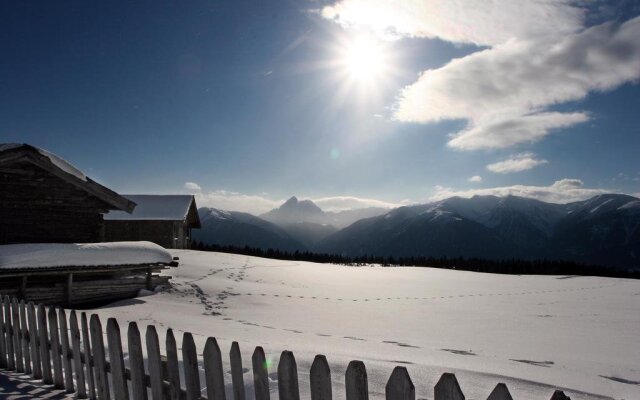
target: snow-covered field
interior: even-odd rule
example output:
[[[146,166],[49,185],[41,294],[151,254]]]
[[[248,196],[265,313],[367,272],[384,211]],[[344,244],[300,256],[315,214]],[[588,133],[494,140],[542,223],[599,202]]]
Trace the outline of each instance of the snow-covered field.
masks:
[[[255,345],[262,345],[273,362],[270,368],[274,378],[280,351],[293,350],[298,363],[301,392],[308,392],[308,370],[315,354],[325,354],[331,364],[335,395],[343,397],[344,370],[351,359],[363,360],[367,367],[372,398],[383,398],[385,383],[395,365],[407,366],[416,387],[417,398],[433,399],[433,387],[440,375],[447,371],[455,372],[467,399],[485,399],[497,382],[506,382],[515,399],[549,399],[555,387],[562,388],[573,399],[595,399],[601,396],[619,399],[639,399],[640,393],[640,281],[589,277],[499,275],[423,268],[352,267],[265,259],[236,255],[189,251],[171,251],[180,258],[180,267],[170,269],[174,289],[149,296],[113,304],[97,310],[105,323],[107,317],[116,316],[122,325],[134,319],[142,325],[155,324],[163,336],[165,328],[173,327],[179,337],[182,331],[193,332],[200,354],[207,336],[217,337],[226,358],[232,341],[239,340],[245,368],[251,369],[251,354]],[[247,371],[244,384],[251,385],[251,373]],[[277,382],[272,382],[272,390],[277,390]],[[247,388],[247,394],[252,397],[253,389]]]

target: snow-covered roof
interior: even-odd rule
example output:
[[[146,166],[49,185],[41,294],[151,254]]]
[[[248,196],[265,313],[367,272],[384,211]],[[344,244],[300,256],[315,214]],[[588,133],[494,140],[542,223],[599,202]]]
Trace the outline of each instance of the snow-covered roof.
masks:
[[[31,146],[34,150],[43,156],[49,159],[50,162],[65,172],[81,180],[86,181],[87,179],[86,175],[81,171],[67,161],[58,156],[43,149]],[[0,153],[8,150],[15,149],[26,145],[18,143],[5,143],[0,145]]]
[[[115,208],[129,212],[132,210],[135,204],[109,189],[87,177],[84,173],[67,161],[60,157],[48,151],[28,144],[14,143],[0,143],[0,165],[23,162],[28,162],[44,169],[79,188],[88,192],[109,204]]]
[[[106,220],[164,220],[183,221],[187,219],[190,210],[193,204],[193,210],[196,211],[195,206],[195,201],[193,195],[123,195],[137,204],[134,210],[131,214],[121,211],[111,211],[103,217]]]
[[[170,253],[159,245],[149,242],[112,242],[110,243],[72,243],[68,244],[52,243],[22,244],[0,245],[0,270],[40,268],[71,267],[142,265],[147,264],[168,264],[173,260]]]

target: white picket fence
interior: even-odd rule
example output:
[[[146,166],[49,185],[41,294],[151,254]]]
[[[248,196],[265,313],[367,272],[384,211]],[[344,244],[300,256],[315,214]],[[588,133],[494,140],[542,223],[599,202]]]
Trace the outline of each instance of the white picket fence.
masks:
[[[171,328],[166,331],[166,355],[162,356],[156,327],[149,325],[145,333],[146,351],[146,369],[141,335],[136,322],[130,322],[127,330],[128,364],[124,359],[120,327],[115,318],[108,318],[105,343],[101,321],[95,313],[91,315],[88,323],[86,313],[70,310],[68,319],[64,309],[40,304],[36,305],[5,296],[0,307],[0,369],[20,372],[70,393],[76,393],[77,398],[129,400],[165,399],[178,400],[226,400],[222,355],[216,339],[211,336],[207,339],[203,354],[206,397],[202,394],[196,346],[191,333],[184,333],[182,340],[182,365],[178,359],[178,348]],[[300,400],[296,361],[293,352],[283,351],[277,367],[278,400]],[[330,369],[325,355],[316,355],[310,370],[310,400],[332,400],[332,389]],[[346,400],[368,400],[369,396],[366,367],[362,361],[350,361],[345,374]],[[385,391],[387,400],[415,400],[415,387],[405,367],[396,366],[388,380]],[[252,357],[253,380],[256,400],[270,400],[268,368],[263,347],[256,347]],[[241,355],[238,343],[233,342],[230,352],[233,400],[245,400],[245,388]],[[444,373],[434,387],[433,400],[465,400],[464,395],[454,374]],[[513,400],[505,383],[499,383],[486,400]],[[571,400],[562,391],[556,390],[550,400]]]

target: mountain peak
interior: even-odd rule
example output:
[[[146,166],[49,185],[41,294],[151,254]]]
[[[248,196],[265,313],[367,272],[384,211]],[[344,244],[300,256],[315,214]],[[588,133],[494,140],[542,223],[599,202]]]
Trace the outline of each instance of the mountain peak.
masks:
[[[292,197],[288,199],[284,204],[283,202],[283,206],[288,204],[291,205],[295,204],[299,202],[298,198],[296,196],[292,196]]]
[[[279,207],[268,212],[262,215],[263,218],[271,222],[278,224],[288,224],[306,222],[320,223],[321,224],[326,222],[326,215],[312,200],[304,200],[300,201],[296,196],[293,196]]]

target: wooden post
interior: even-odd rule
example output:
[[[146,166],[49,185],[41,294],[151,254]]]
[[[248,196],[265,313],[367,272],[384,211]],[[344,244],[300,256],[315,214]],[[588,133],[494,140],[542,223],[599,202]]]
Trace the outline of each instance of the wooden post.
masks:
[[[283,351],[281,354],[278,366],[278,378],[279,400],[300,400],[297,372],[297,365],[293,353],[289,351]]]
[[[53,369],[53,379],[54,387],[60,389],[64,389],[64,384],[62,366],[61,350],[59,333],[56,309],[52,305],[48,311],[48,319],[50,334],[51,350],[51,354]]]
[[[366,369],[364,362],[355,360],[350,362],[347,368],[345,376],[346,400],[368,400],[368,381]]]
[[[7,368],[7,358],[6,337],[6,331],[4,319],[3,303],[0,298],[0,368]]]
[[[83,399],[87,398],[85,379],[82,356],[81,343],[81,339],[76,312],[74,309],[70,313],[69,323],[71,339],[71,344],[73,355],[73,364],[77,385],[78,398]],[[85,360],[87,356],[85,352]]]
[[[242,360],[238,342],[234,341],[232,344],[230,351],[230,359],[232,379],[233,391],[235,400],[245,400],[245,390],[244,386],[243,373]]]
[[[270,400],[268,368],[263,348],[259,346],[256,347],[252,356],[253,378],[254,382],[255,400]]]
[[[513,400],[513,399],[507,387],[504,383],[498,383],[491,393],[487,399],[488,400]]]
[[[187,393],[186,400],[196,400],[200,398],[200,386],[198,364],[196,349],[192,334],[187,332],[185,332],[183,336],[182,346],[183,362],[186,391]]]
[[[58,308],[58,315],[60,334],[60,341],[62,352],[62,362],[64,370],[64,378],[66,392],[71,393],[75,392],[73,379],[72,360],[72,354],[69,343],[69,333],[67,326],[66,312],[62,308]]]
[[[147,390],[145,380],[144,358],[143,353],[140,333],[136,322],[129,322],[127,337],[128,341],[129,360],[131,380],[132,392],[133,399],[138,400],[147,400]]]
[[[571,400],[570,397],[566,396],[563,391],[557,390],[556,390],[552,396],[550,400]]]
[[[22,348],[22,333],[20,325],[19,311],[19,307],[17,298],[13,298],[11,302],[12,325],[13,329],[13,346],[15,355],[16,372],[25,372],[24,362]]]
[[[330,369],[326,357],[323,355],[316,355],[312,364],[310,374],[311,400],[332,400],[332,393]]]
[[[119,400],[129,400],[129,394],[127,382],[125,375],[125,367],[122,346],[120,329],[116,319],[114,318],[109,318],[107,322],[107,337],[109,356],[111,374],[114,392],[114,397]]]
[[[437,383],[434,388],[434,400],[465,400],[465,397],[462,391],[454,374],[450,373],[444,373],[440,379]]]
[[[158,336],[155,327],[152,325],[148,325],[146,332],[146,341],[151,390],[152,390],[152,396],[153,400],[164,400],[163,389],[163,385],[162,364]]]
[[[224,378],[221,353],[219,346],[215,338],[209,337],[206,342],[203,355],[204,355],[205,382],[207,387],[207,398],[210,400],[225,400],[226,396],[225,391]]]
[[[67,281],[65,289],[66,291],[66,304],[70,306],[72,304],[73,300],[73,273],[69,273],[67,276]]]
[[[84,354],[85,376],[87,381],[88,387],[88,395],[89,399],[94,400],[96,399],[96,395],[94,373],[94,364],[91,346],[90,341],[90,337],[87,320],[86,313],[82,311],[81,316],[82,342],[83,342]]]
[[[172,400],[180,400],[180,377],[178,357],[176,340],[175,339],[172,329],[168,329],[166,335],[167,368],[169,385],[169,398]]]
[[[51,367],[51,361],[49,347],[48,332],[46,310],[42,304],[39,304],[37,312],[38,326],[39,343],[40,355],[42,366],[43,383],[47,384],[51,384],[53,383]]]
[[[397,366],[394,369],[387,383],[385,390],[386,400],[415,400],[415,387],[411,380],[411,379],[406,368]]]
[[[109,384],[106,366],[104,342],[101,323],[99,318],[96,314],[92,314],[90,318],[90,331],[95,373],[97,391],[99,400],[110,400],[110,395]]]
[[[33,377],[35,379],[42,379],[42,365],[40,355],[40,347],[39,334],[38,332],[35,305],[30,301],[27,306],[27,317],[29,329],[30,350],[31,354]]]
[[[29,329],[27,321],[26,312],[26,306],[23,299],[19,302],[20,324],[21,326],[22,352],[24,360],[25,373],[31,375],[32,375],[30,344],[31,337],[29,333]]]

